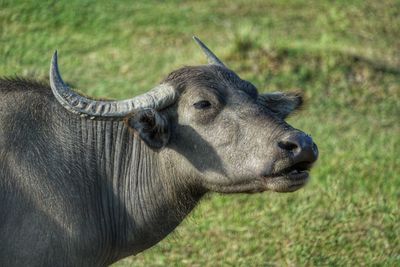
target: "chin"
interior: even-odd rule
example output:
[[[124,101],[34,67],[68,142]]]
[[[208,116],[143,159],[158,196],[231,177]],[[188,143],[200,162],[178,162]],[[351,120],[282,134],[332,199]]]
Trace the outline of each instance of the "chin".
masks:
[[[310,177],[309,172],[311,168],[311,164],[305,163],[300,163],[281,168],[277,171],[265,173],[254,178],[249,178],[237,181],[233,178],[229,179],[225,177],[220,177],[208,180],[204,186],[210,191],[222,193],[260,193],[266,191],[283,192],[292,192],[296,191],[304,186],[308,183]]]
[[[296,191],[304,186],[308,183],[309,178],[309,174],[307,172],[303,172],[301,173],[284,176],[264,177],[262,178],[264,186],[265,186],[266,190],[269,190],[277,192],[292,192]]]
[[[306,185],[309,179],[309,173],[305,171],[301,171],[301,172],[284,175],[275,176],[264,176],[250,180],[240,182],[232,184],[227,184],[209,183],[204,186],[210,191],[222,193],[249,193],[247,194],[266,192],[264,191],[285,192],[293,192],[301,188]]]

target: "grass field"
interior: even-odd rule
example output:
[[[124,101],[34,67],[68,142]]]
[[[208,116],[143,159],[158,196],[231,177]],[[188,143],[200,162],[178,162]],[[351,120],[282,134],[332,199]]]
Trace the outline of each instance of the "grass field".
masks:
[[[99,1],[83,0],[26,2],[17,0],[0,0],[0,76],[20,75],[46,79],[53,49],[58,49],[60,64],[64,78],[84,92],[96,96],[123,98],[148,90],[171,71],[181,66],[204,64],[206,60],[191,38],[194,33],[201,38],[234,70],[257,86],[260,91],[289,90],[297,89],[306,93],[307,105],[303,111],[289,119],[291,124],[310,133],[319,146],[320,158],[312,173],[312,179],[307,187],[293,194],[266,193],[255,195],[227,195],[210,194],[173,234],[150,250],[118,262],[115,266],[330,266],[400,266],[400,1],[363,1],[245,1],[210,0],[204,1]]]

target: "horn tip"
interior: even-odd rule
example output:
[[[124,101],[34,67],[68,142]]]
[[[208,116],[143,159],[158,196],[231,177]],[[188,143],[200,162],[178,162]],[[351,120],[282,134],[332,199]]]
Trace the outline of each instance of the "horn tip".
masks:
[[[193,35],[192,37],[195,42],[203,49],[204,45],[202,42],[197,36]]]
[[[56,81],[60,81],[63,83],[59,70],[58,63],[58,52],[59,51],[55,50],[51,61],[50,68],[50,75],[49,73],[50,83],[51,85],[55,83]]]
[[[52,57],[52,62],[51,60],[52,64],[53,65],[57,65],[58,59],[58,52],[59,51],[55,50]]]

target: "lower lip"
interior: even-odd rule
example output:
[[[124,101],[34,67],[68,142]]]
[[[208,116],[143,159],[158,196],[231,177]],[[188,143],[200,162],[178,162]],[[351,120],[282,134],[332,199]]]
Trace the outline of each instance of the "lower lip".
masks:
[[[300,171],[302,172],[292,173],[291,173],[283,175],[283,177],[285,177],[291,180],[302,180],[307,179],[309,175],[308,172],[304,171]]]
[[[288,173],[275,176],[265,176],[262,178],[267,179],[287,179],[293,181],[303,181],[309,178],[309,173],[305,171],[300,171],[302,172],[292,173]]]
[[[300,172],[292,173],[288,173],[282,174],[278,176],[269,177],[265,176],[263,177],[263,181],[265,188],[265,190],[270,190],[278,192],[291,192],[295,191],[304,186],[307,182],[309,177],[309,173],[306,171],[302,171]]]

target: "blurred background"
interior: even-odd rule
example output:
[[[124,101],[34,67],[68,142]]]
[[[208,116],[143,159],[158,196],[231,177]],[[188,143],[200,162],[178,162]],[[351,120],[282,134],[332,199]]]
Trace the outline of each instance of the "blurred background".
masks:
[[[292,125],[311,134],[319,147],[321,157],[312,172],[312,179],[306,188],[291,194],[266,193],[254,195],[228,195],[210,194],[175,232],[152,249],[118,262],[115,266],[338,266],[391,266],[400,265],[400,4],[397,0],[344,1],[263,1],[259,0],[151,1],[118,1],[82,0],[38,1],[0,0],[0,76],[23,76],[46,80],[51,56],[56,48],[59,52],[59,62],[64,78],[77,89],[89,95],[121,99],[146,91],[163,79],[169,72],[182,66],[205,64],[207,60],[190,37],[197,35],[232,69],[242,77],[254,83],[261,92],[300,90],[306,95],[306,107],[288,120]]]

